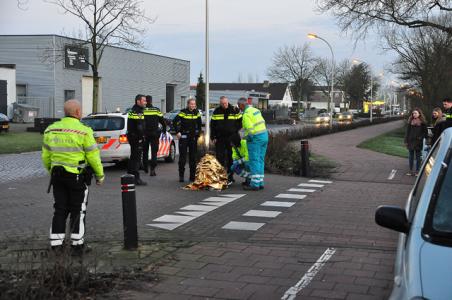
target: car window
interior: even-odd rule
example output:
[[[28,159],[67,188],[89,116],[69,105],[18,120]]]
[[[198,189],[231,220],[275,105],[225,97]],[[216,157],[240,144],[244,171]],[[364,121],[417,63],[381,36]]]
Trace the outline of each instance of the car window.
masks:
[[[427,162],[424,166],[420,173],[413,192],[412,196],[410,200],[408,219],[410,223],[414,217],[419,201],[425,186],[427,180],[431,173],[436,157],[438,153],[439,147],[440,142],[437,142],[427,158]]]
[[[446,163],[443,163],[443,167],[447,168],[446,174],[443,180],[439,191],[437,200],[433,215],[432,225],[434,230],[444,233],[452,233],[452,167],[450,167],[450,161]]]
[[[7,121],[8,119],[9,118],[5,115],[1,113],[0,114],[0,121]]]
[[[120,130],[124,129],[125,123],[125,119],[121,117],[100,116],[98,117],[82,118],[81,122],[90,127],[95,131],[111,131]]]

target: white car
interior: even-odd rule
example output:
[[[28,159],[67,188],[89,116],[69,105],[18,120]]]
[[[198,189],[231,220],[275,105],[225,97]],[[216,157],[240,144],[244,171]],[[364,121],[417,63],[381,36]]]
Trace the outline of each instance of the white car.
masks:
[[[405,208],[393,206],[380,206],[375,213],[376,224],[400,232],[394,271],[394,286],[389,300],[407,299],[416,300],[428,299],[443,300],[452,299],[452,182],[452,128],[447,128],[428,154],[420,170],[419,175],[409,195]]]
[[[81,122],[93,129],[95,138],[99,148],[102,162],[111,162],[118,163],[129,159],[130,155],[130,146],[127,137],[127,113],[98,113],[87,116],[81,119]],[[167,162],[173,162],[176,154],[176,149],[175,142],[170,133],[161,134],[159,150],[157,154],[158,159],[162,158]],[[149,151],[149,160],[151,157],[151,151]]]

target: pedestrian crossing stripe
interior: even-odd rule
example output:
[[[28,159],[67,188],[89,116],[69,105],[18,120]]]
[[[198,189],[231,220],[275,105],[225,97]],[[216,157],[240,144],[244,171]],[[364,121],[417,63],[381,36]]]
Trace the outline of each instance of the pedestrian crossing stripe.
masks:
[[[232,221],[222,227],[223,229],[236,230],[256,231],[257,230],[266,224],[264,223],[246,222],[242,222]]]
[[[292,202],[276,201],[265,201],[265,202],[261,204],[261,206],[272,207],[290,207],[297,203],[296,202]]]
[[[195,204],[185,206],[181,208],[177,211],[172,214],[167,214],[153,220],[151,221],[154,222],[146,225],[152,227],[168,230],[173,230],[197,218],[222,206],[232,202],[246,195],[247,194],[225,194],[221,195],[207,198]]]
[[[306,196],[306,195],[290,194],[278,194],[278,195],[274,197],[277,198],[281,198],[294,199],[298,199],[300,200],[305,198]]]
[[[330,184],[332,183],[332,181],[322,180],[309,180],[309,182],[313,183],[317,183]]]
[[[300,187],[304,187],[319,188],[324,187],[324,184],[320,184],[306,183],[302,183],[297,185]]]
[[[297,192],[312,193],[316,191],[317,190],[311,189],[301,189],[295,188],[291,188],[287,191],[292,192]]]

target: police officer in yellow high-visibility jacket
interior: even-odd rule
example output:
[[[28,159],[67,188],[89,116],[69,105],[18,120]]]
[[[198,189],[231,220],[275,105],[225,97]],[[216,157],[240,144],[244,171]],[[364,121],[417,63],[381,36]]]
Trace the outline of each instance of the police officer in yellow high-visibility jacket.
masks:
[[[248,104],[247,99],[241,97],[238,101],[238,106],[243,113],[242,116],[242,126],[245,132],[245,137],[248,149],[250,174],[250,184],[242,187],[247,190],[258,190],[264,188],[264,175],[265,157],[268,141],[268,133],[266,127],[265,121],[262,116],[260,111]]]
[[[84,251],[85,220],[88,192],[88,177],[92,176],[86,167],[90,166],[95,176],[98,186],[104,182],[104,174],[97,145],[94,138],[92,129],[84,125],[79,121],[81,117],[81,104],[76,100],[70,100],[64,103],[65,117],[60,121],[54,123],[45,130],[42,148],[42,159],[44,166],[51,174],[51,182],[53,186],[54,204],[54,212],[50,234],[50,243],[53,249],[62,248],[65,237],[66,218],[70,215],[71,245],[75,251]]]

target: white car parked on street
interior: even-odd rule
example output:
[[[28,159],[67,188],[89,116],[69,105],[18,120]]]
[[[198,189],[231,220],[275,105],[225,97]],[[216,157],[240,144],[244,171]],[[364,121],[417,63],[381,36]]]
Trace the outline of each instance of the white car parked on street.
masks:
[[[130,155],[130,146],[127,137],[127,113],[95,113],[81,119],[82,123],[92,128],[94,132],[94,136],[98,145],[102,162],[111,162],[118,163],[129,159]],[[167,162],[173,162],[176,154],[176,148],[174,139],[168,131],[167,133],[161,135],[159,150],[157,154],[158,159],[162,158]],[[151,157],[151,151],[149,151],[149,160]]]

